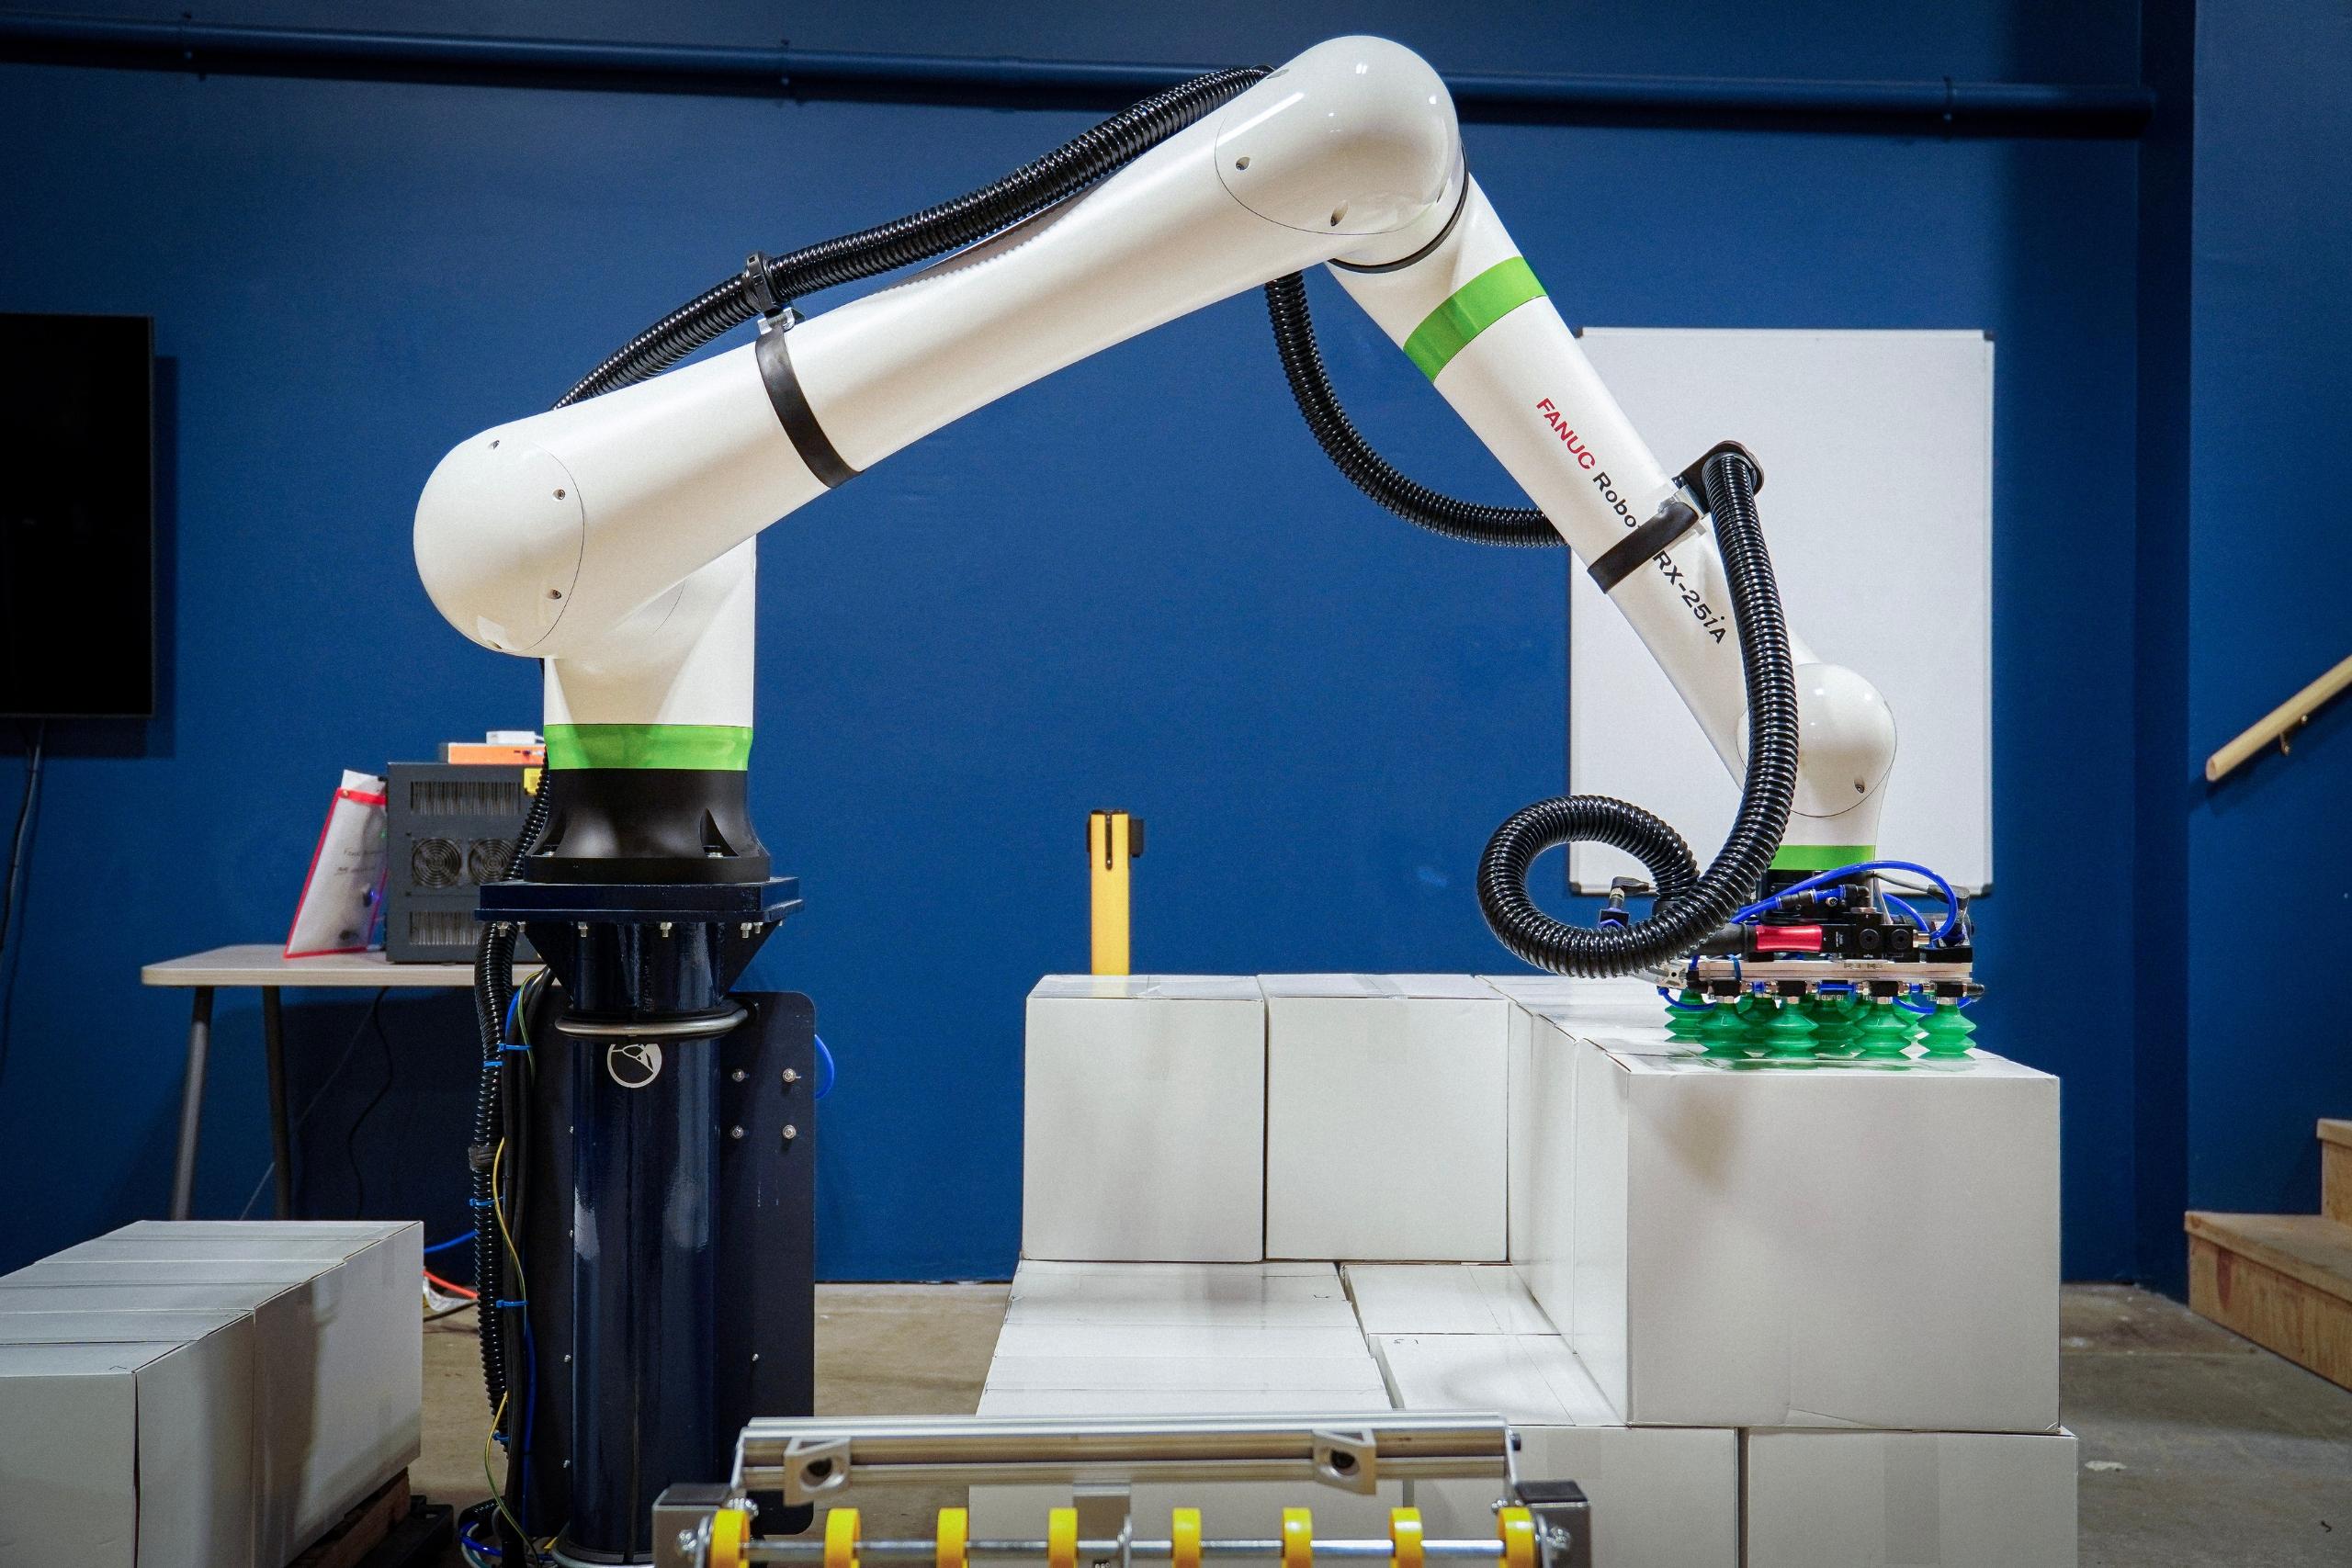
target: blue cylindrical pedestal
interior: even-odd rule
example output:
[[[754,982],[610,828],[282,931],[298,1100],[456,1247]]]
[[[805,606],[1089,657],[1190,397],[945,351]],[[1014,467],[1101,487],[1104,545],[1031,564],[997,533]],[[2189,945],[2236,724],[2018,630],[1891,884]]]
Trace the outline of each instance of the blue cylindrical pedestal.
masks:
[[[564,1558],[591,1562],[650,1561],[650,1516],[654,1496],[673,1482],[701,1482],[725,1473],[729,1450],[717,1412],[716,1223],[718,1211],[718,1040],[707,1033],[696,1038],[572,1038],[572,1333],[570,1517],[558,1550]]]

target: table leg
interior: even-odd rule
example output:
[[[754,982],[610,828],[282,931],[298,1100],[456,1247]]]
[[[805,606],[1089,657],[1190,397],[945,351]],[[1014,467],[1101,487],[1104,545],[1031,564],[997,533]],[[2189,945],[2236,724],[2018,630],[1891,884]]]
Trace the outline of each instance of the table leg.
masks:
[[[286,1085],[280,988],[269,986],[262,989],[263,1015],[273,1157],[276,1217],[280,1220],[294,1219],[294,1190],[292,1159]]]
[[[195,988],[184,1078],[183,1099],[169,1217],[178,1222],[190,1217],[205,1077],[210,1037],[214,992],[210,987]]]

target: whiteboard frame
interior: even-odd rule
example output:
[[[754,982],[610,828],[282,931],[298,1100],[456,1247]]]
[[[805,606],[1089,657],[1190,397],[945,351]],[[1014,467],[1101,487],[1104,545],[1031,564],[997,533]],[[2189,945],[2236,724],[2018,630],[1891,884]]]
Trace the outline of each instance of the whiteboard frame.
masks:
[[[1973,808],[1975,853],[1942,852],[1943,869],[1959,889],[1973,897],[1991,891],[1995,878],[1992,663],[1995,625],[1993,558],[1996,521],[1996,408],[1998,371],[1992,333],[1972,329],[1884,329],[1590,328],[1610,341],[1653,340],[1661,365],[1689,353],[1692,339],[1850,338],[1965,340],[1983,346],[1982,472],[1983,518],[1973,562],[1982,585],[1983,624],[1976,651],[1978,784],[1973,803],[1963,795],[1958,805]],[[1626,791],[1578,776],[1576,712],[1576,613],[1588,605],[1600,608],[1595,591],[1577,589],[1578,565],[1568,579],[1562,606],[1566,622],[1563,718],[1568,788],[1590,792],[1598,784],[1613,794]],[[1631,862],[1598,846],[1576,845],[1564,857],[1563,880],[1570,892],[1582,895],[1606,894],[1611,877],[1635,869]],[[1720,840],[1705,842],[1685,819],[1678,823],[1702,865],[1712,859]],[[1890,786],[1897,792],[1924,776],[1922,761],[1906,770],[1900,749]],[[1758,455],[1767,474],[1768,492],[1762,497],[1768,534],[1773,525],[1769,484],[1773,455],[1759,446]],[[1869,655],[1854,656],[1850,649],[1822,648],[1824,659],[1844,654],[1866,675],[1873,674]],[[1716,766],[1727,799],[1736,799],[1736,783]],[[1906,846],[1881,836],[1884,852],[1903,854]],[[1792,612],[1792,628],[1802,636],[1808,631],[1805,617]],[[1661,445],[1660,456],[1671,466],[1682,455]],[[1899,736],[1905,721],[1905,705],[1894,703]],[[1742,438],[1738,430],[1724,430],[1707,439]],[[1688,722],[1679,703],[1669,709],[1676,721]],[[1947,756],[1954,744],[1949,731],[1940,737]],[[1639,407],[1628,409],[1637,423],[1648,423]],[[1668,806],[1669,818],[1689,813]],[[1636,800],[1657,810],[1658,801]],[[1687,430],[1673,439],[1678,443],[1690,437]],[[1592,345],[1586,329],[1577,333]]]

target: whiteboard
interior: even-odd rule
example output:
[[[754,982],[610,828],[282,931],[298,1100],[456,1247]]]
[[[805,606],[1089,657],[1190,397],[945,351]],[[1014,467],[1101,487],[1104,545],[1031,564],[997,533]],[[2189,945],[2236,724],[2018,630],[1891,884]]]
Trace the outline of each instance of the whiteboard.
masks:
[[[1967,892],[1991,886],[1990,568],[1994,344],[1983,333],[1962,331],[1796,331],[1586,328],[1582,347],[1669,472],[1726,438],[1754,451],[1767,479],[1758,502],[1789,623],[1820,659],[1853,667],[1882,688],[1895,719],[1898,744],[1880,834],[1881,855],[1926,863]],[[1659,813],[1688,839],[1702,869],[1724,840],[1736,807],[1737,787],[1639,639],[1581,570],[1569,572],[1569,789],[1619,796]],[[1633,857],[1600,845],[1572,846],[1568,874],[1577,891],[1604,893],[1612,875],[1646,875]]]

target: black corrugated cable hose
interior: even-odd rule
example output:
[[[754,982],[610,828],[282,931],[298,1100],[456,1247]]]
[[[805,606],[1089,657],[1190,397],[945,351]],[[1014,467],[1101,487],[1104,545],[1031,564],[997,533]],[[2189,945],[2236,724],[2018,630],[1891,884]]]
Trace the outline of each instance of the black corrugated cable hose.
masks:
[[[481,1055],[472,1137],[468,1147],[469,1213],[474,1227],[473,1256],[481,1358],[488,1400],[494,1412],[505,1390],[502,1320],[492,1304],[499,1297],[500,1258],[493,1214],[491,1156],[502,1129],[502,1014],[492,1012],[492,976],[503,967],[511,974],[512,939],[504,943],[505,964],[502,965],[497,924],[487,924],[478,937],[474,966],[474,998]]]
[[[1267,73],[1266,67],[1239,67],[1204,74],[1143,100],[1044,156],[980,189],[867,230],[814,243],[765,262],[765,285],[775,302],[782,305],[808,293],[898,270],[986,238],[1081,191],[1240,93]],[[1268,283],[1265,292],[1278,354],[1302,414],[1327,455],[1368,496],[1396,515],[1446,536],[1487,545],[1554,547],[1563,542],[1538,508],[1497,506],[1451,498],[1411,480],[1381,458],[1351,423],[1328,378],[1316,342],[1302,275],[1293,274]],[[752,320],[760,312],[744,275],[717,283],[639,333],[580,380],[554,406],[560,407],[646,379]]]
[[[1744,673],[1749,724],[1749,742],[1738,812],[1721,852],[1696,881],[1675,892],[1660,863],[1691,864],[1688,848],[1659,820],[1607,796],[1566,796],[1534,804],[1513,814],[1494,834],[1481,860],[1477,881],[1479,905],[1494,934],[1516,957],[1548,971],[1581,977],[1620,976],[1693,953],[1750,897],[1778,850],[1793,798],[1799,751],[1798,709],[1786,626],[1754,499],[1754,470],[1738,454],[1724,452],[1709,458],[1702,473],[1729,586]],[[1597,840],[1634,851],[1648,864],[1662,894],[1647,918],[1623,928],[1594,930],[1569,926],[1538,910],[1527,893],[1528,868],[1541,852],[1576,840]]]
[[[504,1129],[506,1054],[503,1049],[504,1021],[513,984],[512,968],[516,932],[511,923],[486,922],[476,943],[473,991],[481,1059],[472,1141],[469,1148],[470,1214],[474,1224],[473,1254],[482,1367],[488,1401],[494,1412],[507,1391],[504,1314],[492,1303],[510,1297],[501,1287],[503,1263],[492,1204],[492,1156]],[[512,879],[546,829],[552,810],[552,775],[545,771],[501,872],[501,879]],[[519,1280],[512,1295],[523,1294]]]
[[[1415,525],[1449,537],[1483,545],[1541,547],[1561,547],[1564,541],[1539,508],[1498,506],[1451,498],[1411,480],[1383,459],[1360,434],[1343,410],[1329,381],[1314,334],[1303,275],[1295,273],[1268,282],[1264,290],[1278,355],[1300,412],[1327,456],[1357,488],[1385,509]]]
[[[1076,194],[1233,97],[1267,73],[1267,67],[1243,67],[1207,73],[1146,98],[1030,164],[977,190],[877,226],[807,246],[765,263],[766,287],[779,305],[815,291],[876,276],[946,254],[1018,223]],[[576,384],[555,406],[560,407],[642,380],[749,321],[760,312],[742,276],[715,285],[639,333]]]

